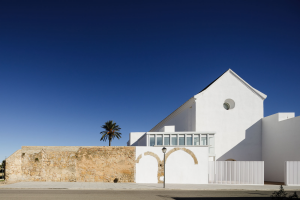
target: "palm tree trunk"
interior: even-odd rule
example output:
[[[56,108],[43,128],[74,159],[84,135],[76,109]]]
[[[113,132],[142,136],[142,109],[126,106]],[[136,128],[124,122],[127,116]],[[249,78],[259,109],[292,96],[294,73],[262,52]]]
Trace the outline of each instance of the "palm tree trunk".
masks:
[[[111,139],[109,139],[109,146],[111,146]]]

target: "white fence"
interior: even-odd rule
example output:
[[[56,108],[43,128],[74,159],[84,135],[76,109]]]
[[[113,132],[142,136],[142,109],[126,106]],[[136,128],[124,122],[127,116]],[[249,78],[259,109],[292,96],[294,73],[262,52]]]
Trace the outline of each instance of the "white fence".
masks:
[[[285,185],[300,185],[300,161],[286,161],[285,164]]]
[[[264,161],[210,161],[209,164],[208,170],[209,174],[208,181],[211,184],[248,184],[263,185],[264,183]]]

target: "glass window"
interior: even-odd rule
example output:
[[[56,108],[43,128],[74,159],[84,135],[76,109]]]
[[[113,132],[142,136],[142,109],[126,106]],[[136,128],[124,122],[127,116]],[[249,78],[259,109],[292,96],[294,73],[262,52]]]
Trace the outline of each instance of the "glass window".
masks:
[[[200,145],[200,142],[199,135],[194,135],[194,145]]]
[[[155,139],[154,135],[150,135],[150,146],[154,146],[155,144]]]
[[[164,135],[164,145],[170,145],[170,135]]]
[[[206,134],[202,135],[201,133],[201,145],[207,145],[207,135]]]
[[[187,143],[187,145],[192,145],[192,135],[186,135],[187,139],[186,137]]]
[[[177,135],[173,135],[171,136],[172,138],[172,145],[177,145]]]
[[[157,145],[163,145],[162,140],[162,135],[157,135]]]
[[[229,110],[230,109],[230,105],[228,103],[224,103],[223,106],[226,110]]]
[[[179,135],[179,145],[185,145],[185,135]]]

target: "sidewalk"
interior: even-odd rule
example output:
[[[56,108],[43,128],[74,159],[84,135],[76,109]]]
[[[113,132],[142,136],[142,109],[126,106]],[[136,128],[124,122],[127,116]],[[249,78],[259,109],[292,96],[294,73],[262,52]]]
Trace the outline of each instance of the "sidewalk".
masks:
[[[112,183],[90,182],[18,182],[20,183],[8,184],[0,184],[0,190],[3,189],[63,189],[68,190],[66,189],[73,190],[266,190],[275,191],[279,190],[279,185],[225,185],[203,184],[166,184],[166,188],[164,189],[162,184],[148,184],[126,183]],[[300,191],[300,186],[284,186],[284,189],[288,191]]]

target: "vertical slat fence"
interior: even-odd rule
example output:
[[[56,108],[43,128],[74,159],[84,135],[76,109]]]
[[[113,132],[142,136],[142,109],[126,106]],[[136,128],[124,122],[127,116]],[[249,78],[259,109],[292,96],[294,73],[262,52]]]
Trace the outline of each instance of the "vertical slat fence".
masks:
[[[262,161],[209,161],[209,168],[208,173],[209,171],[208,180],[209,184],[240,184],[263,185],[264,183],[264,162]]]
[[[286,161],[285,164],[285,185],[300,185],[300,161]]]

